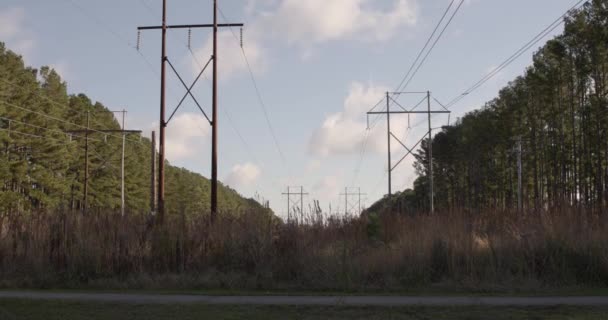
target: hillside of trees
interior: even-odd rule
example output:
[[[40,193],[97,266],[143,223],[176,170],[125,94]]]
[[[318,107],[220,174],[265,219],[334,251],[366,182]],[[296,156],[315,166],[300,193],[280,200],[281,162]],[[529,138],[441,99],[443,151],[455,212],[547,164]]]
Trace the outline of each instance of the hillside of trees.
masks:
[[[565,32],[549,41],[534,54],[533,62],[522,75],[511,82],[499,92],[498,97],[488,102],[481,109],[468,113],[454,125],[445,128],[431,139],[433,144],[435,205],[436,209],[471,209],[494,208],[502,209],[517,208],[518,180],[518,140],[522,143],[522,201],[524,209],[529,211],[568,206],[590,209],[596,212],[605,211],[608,196],[608,0],[595,0],[588,3],[565,18]],[[412,188],[392,196],[392,205],[403,212],[429,211],[427,139],[416,156],[415,167],[419,176]],[[372,212],[387,207],[386,197],[369,208]]]
[[[87,112],[90,120],[89,124],[90,130],[121,130],[120,125],[110,111],[100,102],[93,102],[84,94],[68,94],[67,85],[54,70],[48,67],[37,69],[26,66],[21,56],[7,49],[4,44],[0,44],[0,214],[35,211],[74,210],[83,208],[83,196],[85,164],[85,130],[87,126]],[[103,133],[95,131],[89,134],[89,158],[88,209],[119,209],[121,203],[120,174],[122,139],[121,133]],[[126,138],[125,171],[126,209],[134,213],[150,213],[151,157],[151,140],[132,132]],[[209,210],[210,182],[199,174],[166,164],[166,213],[201,213]],[[220,184],[219,195],[219,205],[222,210],[251,209],[267,210],[254,200],[242,198],[236,191]]]

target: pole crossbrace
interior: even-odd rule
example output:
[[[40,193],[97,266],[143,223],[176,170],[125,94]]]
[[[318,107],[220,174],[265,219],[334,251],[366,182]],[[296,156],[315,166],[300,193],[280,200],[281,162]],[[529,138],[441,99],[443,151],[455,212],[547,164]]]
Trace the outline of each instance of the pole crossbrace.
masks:
[[[166,60],[173,71],[176,75],[180,81],[181,83],[187,91],[186,95],[190,95],[190,96],[193,100],[199,109],[203,114],[211,126],[212,125],[213,125],[212,121],[209,118],[197,100],[191,92],[189,87],[186,84],[174,67],[171,62],[167,57]],[[172,117],[177,110],[178,106],[175,110],[171,116]],[[164,123],[166,125],[170,122],[168,121]],[[181,106],[181,101],[180,104]]]
[[[191,91],[198,81],[208,66],[211,62],[213,58],[213,56],[211,56],[207,63],[205,65],[199,73],[189,88],[187,88],[187,92],[184,95],[180,101],[177,106],[171,114],[169,118],[166,122],[166,124],[168,124],[174,116],[188,95],[192,96]],[[199,107],[207,119],[210,123],[211,126],[212,124],[211,122],[205,113],[200,106]]]

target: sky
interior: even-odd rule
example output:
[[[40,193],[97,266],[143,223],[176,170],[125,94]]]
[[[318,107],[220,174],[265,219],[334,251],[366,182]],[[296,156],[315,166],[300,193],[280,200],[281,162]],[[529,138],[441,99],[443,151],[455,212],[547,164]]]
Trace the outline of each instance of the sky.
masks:
[[[243,22],[243,52],[240,47],[240,29],[220,29],[218,46],[219,102],[218,107],[219,179],[243,195],[268,200],[276,214],[286,217],[287,199],[282,193],[302,187],[308,194],[304,199],[305,205],[317,199],[324,210],[344,213],[344,190],[363,192],[362,206],[370,205],[387,193],[387,147],[385,118],[369,118],[374,127],[368,130],[366,113],[389,91],[394,91],[451,1],[444,0],[219,0],[220,22]],[[52,66],[68,83],[68,93],[84,93],[112,110],[127,109],[127,128],[143,130],[147,137],[153,129],[158,131],[160,74],[160,31],[141,31],[138,51],[136,26],[160,24],[162,0],[3,0],[0,4],[0,39],[10,49],[22,55],[29,66]],[[447,103],[489,72],[575,4],[576,0],[466,0],[443,36],[407,88],[408,91],[430,91],[439,102]],[[191,99],[186,99],[167,128],[167,158],[171,163],[208,176],[210,172],[210,126]],[[211,56],[211,32],[206,29],[193,29],[189,40],[188,30],[169,30],[167,37],[168,58],[189,85]],[[433,115],[432,128],[446,125],[495,97],[499,90],[525,70],[542,41],[483,86],[452,107],[452,116]],[[196,24],[212,22],[212,0],[180,0],[168,1],[167,24]],[[409,146],[413,146],[428,130],[425,116],[394,115],[391,119],[391,131]],[[408,157],[393,171],[393,192],[410,188],[416,176],[412,157]],[[211,67],[192,90],[207,114],[211,114]],[[167,113],[171,113],[185,92],[178,79],[167,66]],[[417,95],[402,95],[397,98],[400,105],[412,106],[423,97]],[[393,140],[391,153],[394,165],[407,151]],[[432,109],[441,108],[433,101]],[[553,34],[562,32],[561,26]]]

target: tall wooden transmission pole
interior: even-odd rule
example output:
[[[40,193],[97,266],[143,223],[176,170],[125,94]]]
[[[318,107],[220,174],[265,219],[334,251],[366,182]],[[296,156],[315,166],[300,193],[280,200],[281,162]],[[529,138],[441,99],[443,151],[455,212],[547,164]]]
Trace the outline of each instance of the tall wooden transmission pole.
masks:
[[[357,188],[358,192],[349,192],[349,188],[345,186],[344,193],[339,195],[345,197],[345,217],[348,216],[349,211],[354,211],[355,205],[357,206],[358,210],[358,215],[362,214],[361,213],[361,197],[362,195],[366,195],[365,193],[361,193],[361,188],[359,187]],[[350,204],[349,197],[351,197],[352,196],[357,196],[358,200],[354,204]]]
[[[287,192],[281,194],[287,196],[287,214],[288,222],[292,221],[291,220],[291,212],[294,207],[298,209],[298,205],[297,202],[294,206],[294,201],[292,201],[292,196],[299,196],[299,209],[302,214],[304,209],[303,206],[303,197],[309,194],[304,192],[303,186],[299,186],[300,191],[298,192],[292,192],[290,186],[287,187]],[[297,210],[294,210],[294,214],[295,212]]]
[[[431,114],[450,114],[451,112],[444,106],[440,104],[443,110],[431,110],[431,94],[429,90],[425,92],[386,92],[386,111],[373,111],[375,108],[367,112],[368,117],[371,115],[386,115],[387,119],[387,133],[388,139],[387,143],[388,149],[388,190],[389,204],[392,193],[392,172],[410,155],[414,153],[414,151],[422,141],[428,137],[429,141],[428,148],[428,161],[429,189],[430,213],[434,212],[433,170],[432,147],[432,137]],[[428,118],[428,131],[423,138],[418,141],[414,146],[410,148],[391,131],[390,122],[390,114],[425,114]],[[408,109],[404,107],[395,100],[392,96],[405,94],[424,95],[424,98],[416,105]],[[391,143],[392,139],[396,140],[408,152],[394,165],[392,164],[391,155]],[[427,111],[419,111],[415,110],[425,101],[427,102]],[[401,109],[395,111],[391,110],[391,101]]]
[[[145,26],[136,28],[140,31],[143,30],[151,30],[158,29],[162,30],[161,75],[160,114],[159,147],[158,184],[158,222],[162,223],[164,219],[165,203],[165,129],[170,121],[177,111],[186,97],[190,96],[204,115],[212,128],[211,175],[211,221],[214,221],[218,210],[217,202],[218,196],[217,190],[218,186],[217,176],[218,164],[218,84],[218,63],[217,36],[218,28],[225,27],[242,27],[243,23],[232,23],[218,24],[217,17],[218,6],[217,5],[217,0],[213,0],[213,24],[205,24],[166,25],[166,4],[167,0],[163,0],[162,21],[162,26]],[[188,87],[183,80],[168,58],[166,51],[166,34],[168,29],[186,29],[190,30],[197,28],[213,28],[213,51],[212,56],[192,84]],[[187,92],[171,115],[168,120],[165,120],[165,101],[166,97],[165,92],[166,64],[168,64],[177,76]],[[210,119],[207,115],[194,96],[191,91],[211,61],[213,62],[212,114]]]

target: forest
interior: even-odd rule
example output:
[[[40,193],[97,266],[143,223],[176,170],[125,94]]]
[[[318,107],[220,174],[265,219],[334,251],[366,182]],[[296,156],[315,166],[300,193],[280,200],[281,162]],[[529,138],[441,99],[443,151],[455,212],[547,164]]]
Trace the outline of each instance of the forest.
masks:
[[[53,69],[46,67],[38,69],[25,66],[22,57],[0,44],[0,219],[7,215],[37,211],[76,210],[84,209],[84,171],[88,171],[87,197],[86,210],[118,210],[121,205],[121,157],[122,141],[121,126],[114,114],[100,102],[93,102],[84,94],[68,94],[68,86]],[[151,213],[151,140],[138,133],[128,133],[125,139],[125,206],[127,211],[137,214]],[[208,211],[210,185],[209,180],[199,174],[166,164],[166,210],[168,214],[187,213],[203,213]],[[219,205],[223,211],[254,208],[264,210],[260,204],[253,200],[244,198],[231,188],[220,184],[219,195]],[[88,138],[89,157],[85,157],[85,145]],[[114,130],[119,132],[109,133],[104,130]]]
[[[607,1],[591,1],[567,17],[563,34],[552,39],[535,52],[532,65],[500,91],[498,97],[486,103],[482,108],[466,114],[453,125],[446,127],[434,135],[432,141],[435,203],[435,207],[440,210],[497,208],[502,209],[518,209],[518,158],[521,153],[521,193],[523,210],[529,211],[548,210],[565,206],[592,210],[599,213],[605,212],[608,199],[608,7]],[[392,205],[406,212],[427,212],[429,207],[428,174],[428,138],[416,155],[415,167],[419,175],[412,188],[393,196]],[[386,206],[386,198],[371,207],[372,211]]]
[[[205,289],[404,293],[416,288],[433,292],[470,292],[551,293],[566,288],[605,289],[608,284],[608,218],[605,214],[608,195],[608,0],[594,0],[567,16],[564,33],[549,41],[534,54],[533,64],[482,108],[468,114],[423,143],[414,165],[419,175],[412,188],[380,200],[358,217],[325,216],[317,202],[312,212],[301,212],[298,218],[283,222],[253,200],[244,199],[224,185],[219,191],[224,214],[210,220],[206,213],[209,185],[207,179],[186,170],[167,166],[167,218],[165,224],[149,224],[151,140],[129,133],[127,153],[127,202],[129,211],[140,214],[119,215],[120,193],[117,157],[120,140],[115,134],[90,133],[90,187],[87,214],[81,214],[84,164],[82,134],[65,134],[86,127],[87,111],[94,129],[121,129],[115,118],[101,103],[94,103],[84,95],[68,95],[66,84],[49,68],[34,69],[24,66],[23,59],[0,45],[0,180],[0,288]],[[427,151],[432,142],[436,211],[429,215]],[[518,210],[519,178],[521,168],[521,206]]]

